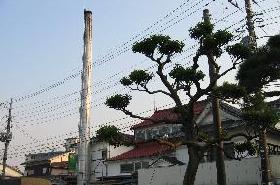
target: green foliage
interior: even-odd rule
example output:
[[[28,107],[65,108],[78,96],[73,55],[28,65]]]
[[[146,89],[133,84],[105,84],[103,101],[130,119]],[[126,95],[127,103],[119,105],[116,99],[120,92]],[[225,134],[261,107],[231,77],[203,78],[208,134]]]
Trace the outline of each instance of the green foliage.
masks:
[[[251,56],[243,63],[241,65],[236,77],[240,85],[244,86],[248,92],[253,92],[260,91],[263,87],[265,85],[271,82],[280,78],[280,46],[279,41],[280,35],[275,36],[270,38],[266,46],[260,48]]]
[[[133,83],[130,79],[129,77],[123,77],[120,81],[121,84],[125,86],[129,86],[133,84]]]
[[[214,95],[215,93],[218,97],[222,97],[224,99],[233,99],[233,100],[242,98],[243,97],[246,95],[246,91],[245,88],[240,86],[236,84],[232,84],[227,82],[224,82],[222,86],[218,86],[215,90],[214,88]]]
[[[270,38],[268,41],[267,45],[272,48],[280,48],[280,34],[278,35],[276,35]]]
[[[169,74],[171,78],[172,78],[177,82],[184,82],[188,84],[188,83],[201,80],[205,77],[205,75],[202,71],[196,70],[193,69],[189,67],[185,68],[184,67],[180,65],[176,65],[170,72]]]
[[[222,46],[226,44],[232,40],[233,36],[231,33],[224,30],[219,30],[213,34],[213,38],[215,39],[216,45],[221,47]]]
[[[129,146],[132,144],[123,136],[125,135],[120,132],[120,129],[113,125],[107,125],[102,127],[96,131],[96,136],[97,140],[102,141],[104,141],[116,147],[120,146],[121,145]]]
[[[221,48],[221,47],[225,45],[230,41],[232,40],[233,36],[231,33],[224,30],[219,30],[215,32],[213,32],[214,28],[214,25],[209,22],[211,21],[206,21],[208,22],[202,22],[198,23],[195,27],[190,29],[190,37],[200,41],[200,47],[198,53],[201,55],[207,55],[211,52],[214,56],[219,57],[222,53],[223,52]]]
[[[112,96],[108,98],[107,99],[105,103],[108,107],[113,108],[119,110],[125,109],[129,104],[131,99],[131,96],[127,95],[128,94],[122,95],[118,94],[113,96]]]
[[[189,31],[190,33],[190,37],[197,40],[206,35],[211,35],[213,31],[214,27],[214,25],[210,23],[210,21],[208,22],[199,22],[195,27],[190,29]]]
[[[119,128],[115,127],[117,126],[111,125],[106,125],[100,128],[96,131],[96,138],[100,140],[109,141],[111,141],[113,137],[114,136],[119,134],[120,132]]]
[[[136,85],[145,86],[152,78],[153,76],[154,75],[149,73],[144,70],[135,70],[127,77],[122,78],[120,82],[121,82],[122,85],[127,86],[132,85],[134,82]]]
[[[258,126],[256,129],[261,128],[261,129],[266,128],[273,127],[277,124],[279,120],[279,116],[272,110],[265,110],[261,111],[246,111],[243,115],[245,121],[247,121],[247,123]]]
[[[264,103],[264,96],[259,92],[252,95],[250,95],[246,98],[244,102],[244,106],[242,110],[243,112],[243,118],[246,122],[248,124],[253,126],[252,128],[257,129],[255,130],[268,128],[270,127],[274,127],[279,121],[279,117],[277,113],[269,107],[265,101]]]
[[[251,156],[256,154],[256,148],[251,142],[247,141],[240,143],[234,143],[234,149],[238,152],[236,153],[241,153],[241,154],[245,152],[248,152],[249,156],[250,154]]]
[[[160,54],[165,55],[172,55],[176,53],[181,53],[184,46],[184,43],[177,40],[170,40],[172,39],[168,36],[160,35],[154,35],[149,38],[144,39],[143,41],[137,42],[133,45],[132,51],[136,53],[141,53],[148,57],[152,57],[156,50],[158,50]]]
[[[231,46],[228,46],[226,49],[227,52],[234,57],[238,59],[248,59],[252,54],[251,49],[247,47],[240,43],[238,43]]]

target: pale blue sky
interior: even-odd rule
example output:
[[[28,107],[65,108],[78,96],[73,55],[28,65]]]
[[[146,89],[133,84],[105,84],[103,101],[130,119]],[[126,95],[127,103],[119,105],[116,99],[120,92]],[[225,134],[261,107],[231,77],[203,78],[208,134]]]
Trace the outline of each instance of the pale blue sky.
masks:
[[[188,29],[201,19],[203,9],[207,7],[212,14],[213,22],[237,10],[224,0],[217,0],[213,2],[209,0],[171,0],[143,0],[139,1],[129,0],[52,0],[45,1],[31,0],[0,0],[0,82],[1,86],[0,101],[6,101],[13,97],[20,97],[37,91],[65,78],[70,75],[78,72],[81,68],[82,49],[83,43],[82,39],[83,31],[83,9],[87,8],[93,12],[93,54],[95,62],[100,62],[100,59],[110,52],[115,52],[122,48],[122,44],[128,41],[131,44],[141,37],[130,41],[133,36],[157,33],[162,29],[167,28],[162,33],[170,35],[173,39],[185,40],[187,49],[195,43],[188,38]],[[15,138],[11,144],[11,152],[14,156],[10,163],[15,164],[22,162],[23,157],[16,154],[20,149],[23,153],[29,150],[20,145],[30,146],[35,152],[42,151],[43,144],[34,144],[34,138],[41,140],[51,147],[71,134],[65,135],[71,131],[77,131],[79,98],[78,93],[62,98],[67,94],[80,90],[80,78],[78,77],[60,86],[35,97],[14,104],[14,125],[13,129]],[[127,92],[120,86],[115,84],[122,75],[126,75],[136,66],[140,68],[148,68],[151,64],[138,54],[121,50],[121,56],[114,54],[114,58],[99,66],[95,66],[93,76],[95,83],[93,89],[97,91],[93,96],[93,126],[102,124],[125,116],[121,113],[109,109],[102,105],[106,97],[116,92]],[[141,112],[153,108],[153,97],[135,94],[135,98],[131,106],[132,111]],[[270,34],[279,33],[279,23],[274,23],[280,20],[278,16],[280,8],[263,15],[266,24],[273,23],[263,28]],[[235,14],[216,24],[220,29],[232,25],[244,17],[244,12],[238,10]],[[279,2],[275,0],[266,0],[260,3],[262,10],[280,6]],[[157,107],[170,103],[170,101],[162,97],[155,97]],[[131,124],[131,118],[113,122],[121,127]],[[191,58],[180,60],[194,52],[190,50],[178,58],[177,62],[186,63]],[[241,22],[230,30],[233,31],[245,24]],[[55,141],[46,138],[52,137],[62,135]],[[266,35],[261,29],[257,29],[258,35]],[[240,7],[243,7],[243,0],[238,0]],[[234,80],[234,72],[227,79]],[[255,11],[261,11],[260,7],[254,6]],[[146,31],[149,26],[157,22],[154,26]],[[1,117],[6,113],[1,108]],[[263,43],[266,39],[261,39],[258,43]],[[132,47],[128,43],[127,50]],[[175,9],[174,14],[168,14]],[[25,132],[29,136],[23,136]],[[204,6],[210,2],[209,6]],[[115,73],[120,73],[112,77]],[[228,65],[225,61],[224,66]],[[200,2],[197,6],[193,6]]]

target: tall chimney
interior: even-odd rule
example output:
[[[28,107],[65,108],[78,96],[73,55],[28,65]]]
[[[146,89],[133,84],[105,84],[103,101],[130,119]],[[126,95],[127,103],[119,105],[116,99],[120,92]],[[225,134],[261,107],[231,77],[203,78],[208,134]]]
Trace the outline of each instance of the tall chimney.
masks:
[[[92,68],[92,12],[84,9],[84,20],[85,24],[84,37],[83,36],[84,42],[83,65],[83,70],[81,78],[82,78],[81,101],[80,113],[79,134],[79,139],[78,160],[78,170],[77,185],[88,185],[89,173],[89,155],[88,147],[90,139],[90,122],[91,104],[91,100]]]

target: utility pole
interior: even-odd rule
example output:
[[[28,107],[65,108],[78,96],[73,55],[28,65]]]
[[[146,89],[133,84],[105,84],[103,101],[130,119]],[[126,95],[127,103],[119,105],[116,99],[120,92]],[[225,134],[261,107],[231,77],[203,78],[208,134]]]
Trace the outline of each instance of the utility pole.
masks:
[[[9,113],[7,122],[6,133],[4,133],[5,137],[4,137],[5,142],[5,146],[3,159],[3,163],[2,166],[3,164],[2,176],[3,180],[5,177],[5,173],[6,165],[7,157],[8,147],[10,142],[12,138],[12,135],[10,131],[11,127],[12,117],[11,113],[12,109],[12,104],[13,102],[11,98],[11,100],[9,109]]]
[[[261,160],[261,169],[262,185],[268,185],[271,178],[270,167],[268,152],[267,140],[266,133],[266,129],[262,128],[260,128],[259,137],[259,152]],[[256,51],[257,47],[256,35],[255,31],[254,22],[253,20],[254,14],[252,10],[252,0],[245,0],[246,18],[247,29],[249,34],[249,48],[250,48],[254,51]]]
[[[254,50],[257,48],[256,34],[255,31],[254,23],[253,19],[254,15],[252,9],[252,0],[245,0],[245,3],[246,15],[247,13],[246,18],[246,22],[247,28],[249,35],[249,47]]]
[[[77,185],[88,185],[89,175],[89,154],[88,147],[90,139],[90,126],[91,100],[92,66],[92,12],[84,9],[84,17],[85,27],[83,39],[84,39],[83,67],[82,80],[81,101],[80,114],[79,133],[79,137],[78,162],[78,170]]]
[[[216,158],[217,178],[217,184],[220,185],[226,185],[226,175],[225,170],[223,144],[221,136],[222,130],[222,126],[221,121],[219,100],[217,97],[213,96],[211,98],[212,109],[213,121],[215,133],[215,138],[217,141],[216,154]],[[214,89],[217,85],[217,71],[215,67],[215,61],[214,56],[212,51],[210,51],[207,55],[208,60],[209,70],[210,83],[214,83]],[[203,19],[205,23],[210,23],[210,14],[208,9],[203,10]]]

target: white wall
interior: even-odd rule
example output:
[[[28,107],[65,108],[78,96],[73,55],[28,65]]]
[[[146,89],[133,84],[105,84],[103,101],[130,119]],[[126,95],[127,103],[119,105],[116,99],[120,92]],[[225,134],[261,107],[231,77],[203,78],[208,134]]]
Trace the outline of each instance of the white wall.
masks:
[[[115,161],[109,161],[107,162],[108,166],[108,176],[112,176],[127,175],[132,175],[129,173],[120,173],[120,165],[122,164],[126,164],[140,162],[149,162],[150,165],[155,159],[151,157],[149,158],[132,159],[127,160]]]
[[[213,116],[211,110],[212,110],[211,107],[207,106],[207,108],[203,111],[207,111],[205,113],[201,115],[203,117],[199,117],[198,120],[198,125],[205,125],[212,124],[213,122]],[[232,120],[238,120],[241,118],[238,118],[222,110],[220,110],[221,117],[221,121]]]
[[[120,172],[120,162],[116,161],[112,161],[111,163],[111,160],[108,164],[108,176],[116,176],[121,175]],[[124,175],[130,175],[128,174],[121,174]]]
[[[277,177],[280,178],[280,156],[278,155],[274,155],[276,156],[270,156],[270,165],[272,173],[272,177],[275,178]]]
[[[253,185],[260,184],[260,158],[251,158],[249,159],[245,159],[241,161],[226,161],[227,185]],[[138,184],[141,185],[151,184],[156,185],[182,185],[182,183],[186,167],[186,165],[182,166],[168,167],[162,168],[146,169],[142,169],[138,171]],[[216,185],[216,168],[215,163],[201,163],[199,167],[195,183],[197,185]],[[272,175],[275,177],[280,177],[280,156],[270,156],[271,163]]]
[[[188,150],[186,145],[184,145],[176,149],[176,151],[175,155],[178,160],[182,162],[187,164],[188,160],[189,162]]]
[[[128,147],[124,146],[116,147],[112,146],[105,142],[93,142],[95,143],[91,143],[90,149],[91,163],[91,167],[90,171],[91,175],[91,181],[95,181],[97,179],[96,178],[104,176],[111,176],[111,174],[115,174],[118,172],[119,174],[119,170],[118,169],[117,171],[113,165],[112,168],[109,174],[109,170],[104,162],[106,161],[102,160],[102,152],[103,150],[107,150],[107,155],[108,159],[116,156],[126,152],[134,148],[132,147]]]

